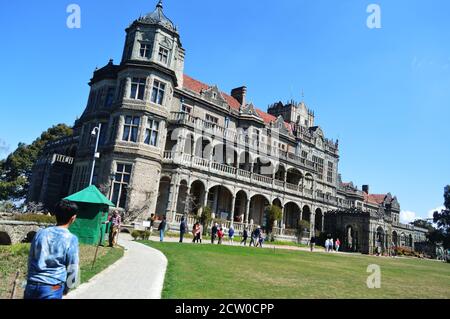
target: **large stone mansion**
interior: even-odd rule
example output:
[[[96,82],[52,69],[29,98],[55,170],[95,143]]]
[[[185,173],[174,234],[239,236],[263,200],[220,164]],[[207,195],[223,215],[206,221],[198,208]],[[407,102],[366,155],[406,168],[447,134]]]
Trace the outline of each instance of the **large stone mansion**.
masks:
[[[311,235],[318,231],[340,236],[346,250],[372,253],[378,245],[387,252],[393,245],[414,248],[414,243],[424,241],[425,231],[399,222],[400,206],[396,198],[390,194],[376,195],[370,193],[368,185],[359,190],[350,183],[343,183],[338,172],[339,156],[339,143],[326,138],[324,132],[316,123],[315,115],[304,102],[273,103],[265,113],[247,100],[247,88],[243,86],[232,90],[229,94],[222,92],[217,86],[204,83],[184,74],[185,54],[177,27],[165,16],[161,0],[153,12],[137,19],[127,28],[122,60],[116,65],[112,60],[102,68],[95,71],[90,82],[91,90],[85,111],[74,124],[74,136],[47,145],[45,152],[34,168],[28,201],[43,202],[49,207],[64,196],[81,190],[89,185],[96,141],[93,129],[100,127],[98,152],[92,181],[125,214],[139,220],[147,218],[153,213],[166,216],[171,224],[176,226],[184,215],[195,216],[207,205],[211,208],[214,215],[240,231],[246,226],[264,225],[267,207],[277,205],[282,208],[283,217],[275,231],[280,238],[294,238],[299,219],[309,221]]]

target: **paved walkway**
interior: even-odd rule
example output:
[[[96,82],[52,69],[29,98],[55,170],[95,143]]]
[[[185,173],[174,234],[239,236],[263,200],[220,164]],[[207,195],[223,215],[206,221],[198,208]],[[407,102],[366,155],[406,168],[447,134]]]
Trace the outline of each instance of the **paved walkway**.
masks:
[[[132,241],[131,236],[122,233],[119,237],[119,244],[125,248],[125,255],[117,262],[104,271],[92,278],[89,282],[82,285],[67,296],[66,299],[160,299],[167,265],[167,258],[160,252],[147,246]]]

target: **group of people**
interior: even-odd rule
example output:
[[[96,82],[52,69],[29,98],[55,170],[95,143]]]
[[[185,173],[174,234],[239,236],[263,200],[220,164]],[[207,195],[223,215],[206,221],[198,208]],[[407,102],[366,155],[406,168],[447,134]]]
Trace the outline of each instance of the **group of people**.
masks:
[[[338,237],[335,242],[333,239],[334,238],[328,238],[325,242],[325,248],[326,252],[333,252],[334,250],[338,253],[341,245],[341,243]]]
[[[261,227],[257,227],[252,231],[251,235],[251,239],[249,245],[249,246],[260,247],[262,248],[265,240],[265,236],[263,231]],[[240,244],[246,246],[248,238],[248,231],[246,227],[243,232],[243,238]]]

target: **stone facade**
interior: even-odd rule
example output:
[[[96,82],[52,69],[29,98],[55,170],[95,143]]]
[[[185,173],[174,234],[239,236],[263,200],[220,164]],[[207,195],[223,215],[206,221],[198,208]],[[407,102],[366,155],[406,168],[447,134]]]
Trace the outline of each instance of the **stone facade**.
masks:
[[[343,187],[338,174],[339,154],[339,143],[326,138],[322,129],[315,124],[315,115],[304,102],[278,102],[269,106],[267,114],[247,100],[247,88],[242,86],[232,90],[230,94],[223,93],[216,85],[208,85],[184,74],[185,54],[177,27],[164,15],[161,0],[154,11],[135,21],[126,29],[126,39],[121,63],[117,65],[111,61],[104,67],[95,71],[90,83],[91,91],[85,111],[74,127],[78,142],[70,188],[70,194],[88,186],[95,145],[93,129],[101,124],[99,149],[100,157],[96,162],[93,182],[132,220],[142,220],[154,213],[167,216],[171,225],[177,225],[183,215],[189,215],[189,222],[207,206],[228,226],[232,223],[238,232],[247,227],[266,224],[266,212],[269,205],[277,205],[282,208],[283,217],[274,231],[281,238],[293,238],[300,219],[310,222],[310,234],[325,230],[326,220],[332,221],[326,231],[343,233],[350,223],[365,224],[358,229],[365,235],[358,243],[368,242],[361,251],[371,253],[374,246],[373,233],[380,225],[386,234],[401,226],[398,222],[399,207],[397,201],[387,196],[389,203],[373,202],[370,195]],[[354,206],[361,208],[363,214],[347,217]],[[371,216],[382,209],[387,218]],[[414,231],[405,229],[405,236]]]

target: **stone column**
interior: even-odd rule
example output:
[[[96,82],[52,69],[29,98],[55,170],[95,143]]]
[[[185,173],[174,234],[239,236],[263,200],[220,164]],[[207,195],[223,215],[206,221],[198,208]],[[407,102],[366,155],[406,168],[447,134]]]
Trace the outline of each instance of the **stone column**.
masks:
[[[281,219],[279,224],[279,228],[281,229],[283,228],[284,220],[286,214],[285,209],[286,206],[285,206],[281,208],[282,212]]]
[[[171,183],[169,189],[168,202],[166,210],[166,217],[169,223],[171,220],[172,216],[171,214],[173,205],[175,189],[175,183]]]
[[[171,207],[172,215],[172,220],[175,221],[175,216],[177,213],[177,208],[178,200],[179,190],[180,184],[178,183],[177,182],[174,186],[173,198],[172,203],[172,209]]]
[[[324,226],[325,222],[324,224],[325,216],[325,212],[322,212],[322,219],[321,232],[324,232]]]
[[[231,225],[234,225],[235,209],[236,196],[233,195],[232,200],[231,216]]]
[[[185,214],[189,214],[190,213],[189,210],[189,204],[187,204],[191,201],[190,196],[191,187],[188,185],[186,192],[185,208],[184,211]]]
[[[249,199],[248,198],[246,202],[245,219],[245,223],[247,226],[249,222],[250,206],[251,200]]]

